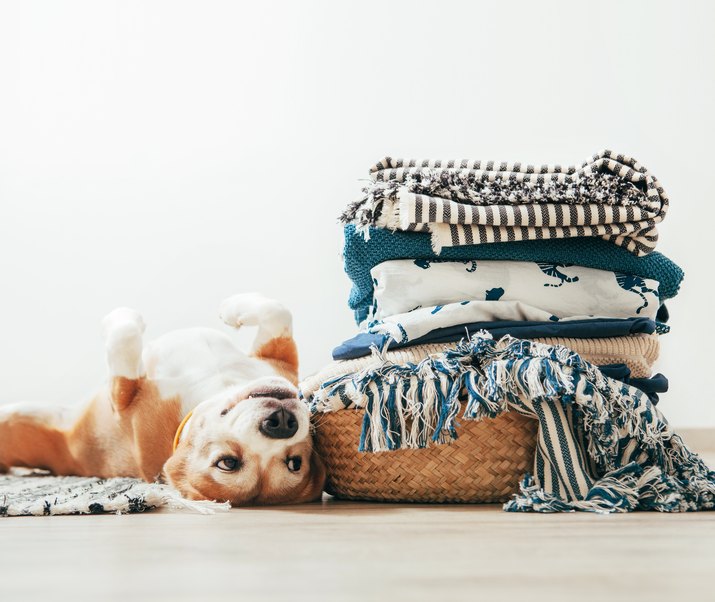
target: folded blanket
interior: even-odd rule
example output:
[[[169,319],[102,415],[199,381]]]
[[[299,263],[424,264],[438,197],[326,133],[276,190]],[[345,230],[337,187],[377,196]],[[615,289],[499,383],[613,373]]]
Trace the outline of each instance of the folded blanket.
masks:
[[[497,343],[489,335],[478,335],[453,350],[425,358],[420,364],[394,364],[385,359],[374,369],[344,376],[324,385],[331,393],[327,396],[313,395],[312,412],[333,411],[332,398],[345,399],[366,410],[359,448],[369,451],[422,447],[456,438],[457,418],[478,420],[512,410],[539,421],[533,476],[526,474],[518,494],[504,506],[507,511],[566,511],[625,512],[639,509],[672,512],[715,508],[715,474],[688,448],[642,391],[606,376],[595,366],[567,348],[505,337]]]
[[[658,394],[667,392],[669,388],[669,381],[663,374],[658,373],[648,378],[635,378],[626,364],[607,364],[605,365],[597,365],[604,375],[634,387],[645,393],[653,405],[657,405],[660,399]]]
[[[437,329],[441,329],[463,324],[502,321],[518,322],[522,321],[535,322],[554,322],[565,323],[571,321],[583,322],[592,319],[610,320],[630,318],[615,318],[605,315],[590,316],[582,314],[557,316],[538,307],[519,301],[466,301],[416,309],[404,313],[387,316],[382,319],[369,322],[367,329],[367,333],[388,335],[402,345],[420,338]],[[659,332],[666,332],[669,328],[662,324]]]
[[[605,151],[583,163],[581,167],[541,166],[463,160],[459,161],[383,159],[371,169],[373,183],[365,189],[363,198],[349,206],[341,219],[346,223],[395,229],[432,232],[432,247],[437,253],[444,247],[510,241],[581,237],[602,237],[637,255],[644,255],[654,250],[657,240],[656,224],[664,219],[668,206],[668,198],[655,177],[633,158]]]
[[[351,403],[350,399],[333,396],[329,394],[331,382],[350,374],[357,375],[375,370],[386,362],[397,365],[418,364],[429,356],[440,354],[456,349],[464,336],[449,343],[432,343],[369,354],[358,358],[331,362],[316,373],[304,379],[299,386],[302,396],[307,400],[320,402],[323,406],[334,410],[343,408],[346,402]],[[585,339],[557,337],[545,337],[533,339],[537,342],[549,345],[567,347],[595,365],[625,364],[634,378],[646,378],[651,375],[653,366],[658,358],[660,349],[658,336],[654,334],[635,334],[633,335],[609,338],[589,338]]]
[[[362,332],[338,345],[331,354],[334,360],[351,359],[369,355],[374,347],[381,350],[393,350],[432,343],[446,343],[459,341],[482,330],[489,332],[495,339],[509,334],[518,338],[567,337],[575,340],[580,339],[623,337],[629,335],[642,333],[646,334],[667,332],[667,326],[657,324],[648,318],[636,318],[632,319],[594,319],[557,322],[501,321],[480,322],[461,324],[433,330],[417,338],[404,340],[395,340],[390,334]]]
[[[620,318],[643,317],[655,319],[659,305],[657,281],[615,272],[565,264],[487,260],[433,262],[426,260],[395,260],[380,263],[371,270],[374,287],[374,302],[371,320],[379,319],[425,307],[443,305],[469,300],[496,303],[528,301],[529,305],[560,319],[580,315]]]
[[[372,227],[368,231],[369,239],[365,239],[353,224],[345,227],[344,263],[345,271],[353,283],[348,305],[355,311],[356,322],[360,323],[366,319],[373,301],[373,283],[370,273],[370,269],[383,262],[396,259],[449,260],[465,261],[478,260],[507,260],[570,264],[628,274],[660,282],[658,293],[661,302],[676,295],[684,275],[682,270],[668,258],[656,251],[644,257],[637,257],[622,248],[597,238],[582,238],[513,242],[445,248],[438,257],[431,248],[428,235],[408,232],[393,232]]]

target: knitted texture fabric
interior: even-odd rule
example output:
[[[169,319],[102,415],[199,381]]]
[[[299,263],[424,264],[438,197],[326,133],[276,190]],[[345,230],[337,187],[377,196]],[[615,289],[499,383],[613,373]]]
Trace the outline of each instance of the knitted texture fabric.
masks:
[[[408,160],[385,158],[371,169],[372,184],[365,189],[363,199],[349,206],[341,219],[358,225],[431,232],[433,249],[476,243],[600,236],[638,255],[644,255],[654,250],[657,240],[656,224],[665,218],[669,199],[653,174],[631,157],[606,150],[585,161],[581,167],[541,166],[462,160]]]
[[[570,264],[628,274],[658,281],[660,302],[676,296],[684,275],[680,267],[660,253],[654,252],[642,257],[637,257],[626,250],[600,238],[579,238],[510,242],[444,248],[438,256],[432,249],[429,234],[410,232],[392,232],[378,228],[370,228],[363,234],[353,225],[347,225],[344,230],[345,239],[343,255],[345,271],[353,284],[349,299],[349,307],[354,310],[355,320],[359,324],[367,318],[373,303],[374,284],[370,272],[373,267],[385,261],[397,259],[472,261],[470,260],[505,260],[543,262]]]
[[[364,408],[363,429],[358,446],[362,452],[422,448],[456,439],[460,420],[479,420],[512,410],[539,421],[533,473],[524,476],[518,493],[505,506],[506,511],[562,512],[566,511],[619,512],[650,510],[673,512],[715,509],[715,475],[695,453],[691,452],[644,392],[605,375],[601,370],[567,347],[505,337],[497,342],[487,334],[478,334],[451,350],[426,357],[417,364],[396,364],[384,358],[369,370],[332,379],[313,395],[312,412],[334,411],[336,405]]]
[[[533,340],[550,345],[561,345],[569,348],[594,365],[623,364],[627,365],[633,377],[642,378],[650,376],[653,366],[659,355],[659,340],[656,334],[637,334],[624,337],[582,339],[572,338],[539,338]],[[395,364],[417,364],[428,356],[455,349],[459,343],[417,345],[384,353],[381,358],[373,355],[350,360],[334,361],[328,364],[316,373],[304,379],[299,386],[302,396],[308,400],[313,400],[314,394],[324,384],[336,378],[351,374],[357,374],[377,368],[383,359]]]

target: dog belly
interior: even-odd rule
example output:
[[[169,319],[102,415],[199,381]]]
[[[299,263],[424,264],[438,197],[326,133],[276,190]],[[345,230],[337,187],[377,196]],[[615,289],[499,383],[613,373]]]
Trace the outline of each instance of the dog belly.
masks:
[[[216,330],[196,328],[171,332],[148,344],[144,351],[143,358],[147,376],[158,388],[161,397],[165,399],[177,397],[181,400],[183,413],[187,413],[198,404],[232,386],[243,384],[262,377],[276,375],[275,371],[268,363],[248,356],[239,350],[227,335]]]

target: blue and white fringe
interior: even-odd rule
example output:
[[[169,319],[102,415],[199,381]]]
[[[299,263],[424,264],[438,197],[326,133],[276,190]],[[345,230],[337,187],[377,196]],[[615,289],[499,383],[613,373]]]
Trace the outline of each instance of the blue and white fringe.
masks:
[[[359,446],[360,451],[384,451],[409,448],[423,448],[433,443],[444,443],[456,438],[455,421],[459,418],[477,420],[513,410],[540,421],[533,475],[525,475],[518,494],[504,506],[505,510],[549,512],[570,511],[620,512],[642,509],[676,512],[715,508],[715,474],[674,434],[663,416],[642,391],[608,377],[570,349],[506,337],[496,342],[484,331],[463,342],[457,348],[425,358],[418,364],[393,364],[377,349],[373,351],[381,360],[378,367],[326,381],[309,401],[313,413],[356,407],[366,409]]]

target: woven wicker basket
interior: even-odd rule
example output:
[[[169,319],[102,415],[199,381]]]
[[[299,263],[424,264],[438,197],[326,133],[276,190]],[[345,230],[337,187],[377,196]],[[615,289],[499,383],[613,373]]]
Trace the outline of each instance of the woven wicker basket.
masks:
[[[525,473],[531,471],[536,443],[537,422],[513,412],[503,414],[496,418],[477,421],[461,420],[458,429],[459,438],[451,444],[433,446],[427,449],[408,450],[374,453],[361,453],[357,451],[363,417],[363,410],[343,410],[314,416],[314,440],[317,451],[326,463],[328,476],[325,490],[339,499],[402,502],[439,502],[490,503],[506,501],[518,488],[518,482]]]

